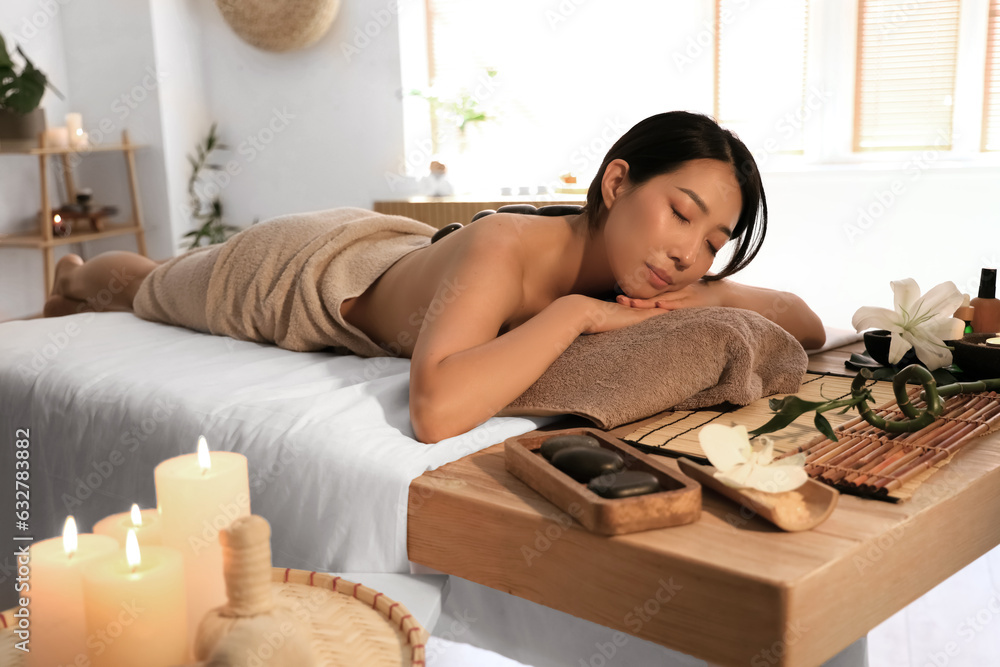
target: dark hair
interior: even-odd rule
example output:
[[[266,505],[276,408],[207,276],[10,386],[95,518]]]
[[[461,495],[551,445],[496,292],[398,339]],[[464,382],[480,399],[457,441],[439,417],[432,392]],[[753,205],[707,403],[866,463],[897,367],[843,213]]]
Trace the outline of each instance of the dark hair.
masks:
[[[621,137],[609,150],[589,188],[585,207],[590,233],[595,235],[608,219],[602,193],[602,179],[608,164],[615,159],[622,159],[629,165],[628,180],[636,186],[656,176],[676,171],[687,161],[698,159],[715,159],[732,165],[742,196],[742,208],[732,238],[739,239],[737,248],[729,262],[717,275],[704,277],[705,281],[719,280],[745,268],[757,254],[766,234],[767,220],[766,200],[759,172],[753,156],[742,141],[732,132],[719,126],[715,121],[706,115],[682,111],[673,111],[655,115],[639,122]]]

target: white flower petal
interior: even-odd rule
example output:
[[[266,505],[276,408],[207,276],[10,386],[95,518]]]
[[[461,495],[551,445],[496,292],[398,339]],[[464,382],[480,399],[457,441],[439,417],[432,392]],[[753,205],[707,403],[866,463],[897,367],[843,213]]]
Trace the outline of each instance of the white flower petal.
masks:
[[[907,278],[899,281],[891,281],[890,284],[894,294],[894,310],[898,313],[904,313],[911,317],[914,312],[912,306],[920,298],[920,292],[918,284],[911,278]]]
[[[930,336],[921,332],[913,338],[913,344],[917,357],[929,370],[933,370],[951,365],[953,359],[951,350],[948,349],[940,339]]]
[[[894,331],[891,335],[891,339],[888,360],[891,364],[896,364],[901,360],[903,356],[912,346],[910,332],[900,332]]]
[[[806,461],[806,455],[803,451],[799,453],[776,460],[770,465],[775,466],[780,466],[784,465],[801,467],[805,465]]]
[[[792,490],[803,485],[809,478],[803,468],[799,467],[782,466],[776,467],[772,466],[762,467],[757,466],[747,477],[746,484],[759,490],[772,493],[778,493]]]
[[[714,473],[714,477],[729,486],[735,488],[748,488],[746,481],[752,469],[749,464],[741,464],[728,471],[718,471]]]
[[[959,339],[963,337],[965,324],[962,320],[952,317],[943,317],[939,316],[934,318],[926,323],[921,329],[928,335],[943,341]]]
[[[707,458],[717,470],[725,472],[747,461],[751,451],[746,427],[730,427],[720,424],[708,424],[700,429],[698,433],[699,442]]]
[[[809,478],[803,468],[791,466],[765,466],[744,464],[726,473],[716,473],[715,477],[724,483],[735,488],[752,488],[771,493],[778,493],[795,489],[805,483]]]
[[[955,312],[961,305],[964,296],[950,280],[936,286],[920,297],[914,305],[914,315],[931,316],[940,314],[951,318]]]
[[[858,309],[852,319],[852,323],[857,333],[869,328],[888,329],[890,325],[894,324],[897,319],[897,313],[885,308],[865,306]]]
[[[773,459],[773,442],[765,436],[761,436],[761,439],[764,443],[763,447],[760,451],[757,458],[757,463],[760,465],[768,465],[772,463]]]

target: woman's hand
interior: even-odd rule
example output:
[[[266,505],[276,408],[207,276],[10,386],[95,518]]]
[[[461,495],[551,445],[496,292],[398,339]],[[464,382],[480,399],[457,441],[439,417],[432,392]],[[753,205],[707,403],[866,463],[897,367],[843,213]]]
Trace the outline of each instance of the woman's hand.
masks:
[[[592,334],[615,330],[635,324],[655,316],[666,315],[669,311],[652,307],[632,307],[619,303],[609,302],[579,294],[574,294],[564,297],[574,300],[579,316],[579,334]]]
[[[728,284],[726,280],[708,282],[703,280],[699,280],[675,291],[663,292],[655,297],[644,299],[631,298],[620,294],[617,299],[618,303],[627,306],[638,309],[653,309],[657,308],[667,310],[698,307],[721,306],[727,305],[727,296]]]

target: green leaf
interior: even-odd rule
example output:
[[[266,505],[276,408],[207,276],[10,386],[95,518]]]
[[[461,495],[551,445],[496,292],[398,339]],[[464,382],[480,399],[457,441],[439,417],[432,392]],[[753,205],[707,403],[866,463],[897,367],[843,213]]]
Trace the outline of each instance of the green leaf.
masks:
[[[778,402],[778,411],[783,412],[794,413],[798,415],[825,405],[831,401],[806,401],[796,395],[790,395],[785,397]]]
[[[839,441],[835,433],[829,422],[821,413],[817,412],[814,419],[814,423],[817,429],[833,442]]]
[[[2,35],[0,35],[0,67],[13,69],[14,64],[9,55],[7,49],[7,47]]]
[[[779,413],[766,423],[760,427],[748,432],[752,435],[760,435],[774,432],[786,427],[794,421],[800,415],[796,414],[783,414]]]
[[[955,383],[957,380],[954,375],[945,368],[940,368],[930,372],[936,382],[937,386],[941,387],[945,385]]]
[[[895,367],[883,367],[875,370],[871,375],[871,379],[878,380],[892,380],[898,371]]]
[[[795,395],[789,395],[781,399],[769,399],[769,407],[778,413],[765,424],[749,433],[756,435],[770,433],[786,427],[806,412],[825,406],[829,402],[806,401]]]

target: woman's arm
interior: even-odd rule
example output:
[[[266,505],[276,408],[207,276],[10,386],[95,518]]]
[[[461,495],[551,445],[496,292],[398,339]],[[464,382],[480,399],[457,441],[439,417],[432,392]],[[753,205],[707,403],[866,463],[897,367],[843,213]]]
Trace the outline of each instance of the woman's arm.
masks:
[[[723,305],[753,310],[782,327],[800,342],[805,349],[821,348],[826,342],[825,330],[821,320],[800,297],[792,293],[765,288],[753,287],[729,281],[722,281],[724,289]]]
[[[529,388],[581,333],[579,312],[566,297],[555,301],[525,323],[501,336],[466,349],[453,352],[443,359],[422,361],[415,369],[411,364],[410,404],[411,419],[416,437],[421,442],[432,443],[466,432],[489,419]]]
[[[719,306],[742,308],[754,311],[782,327],[800,342],[805,349],[821,348],[826,342],[825,330],[821,320],[800,297],[792,293],[766,288],[748,286],[726,279],[716,281],[698,281],[676,291],[666,292],[649,299],[630,299],[620,295],[618,302],[636,308],[663,308],[669,310],[680,308]]]
[[[443,307],[427,309],[437,315],[424,317],[411,360],[410,379],[410,417],[417,440],[432,443],[466,432],[491,418],[530,387],[579,335],[621,328],[667,312],[662,310],[638,310],[576,294],[556,299],[524,323],[498,337],[500,327],[519,311],[523,294],[523,258],[516,231],[496,215],[497,220],[480,222],[460,234],[474,233],[463,252],[448,269],[450,287],[434,297]]]

